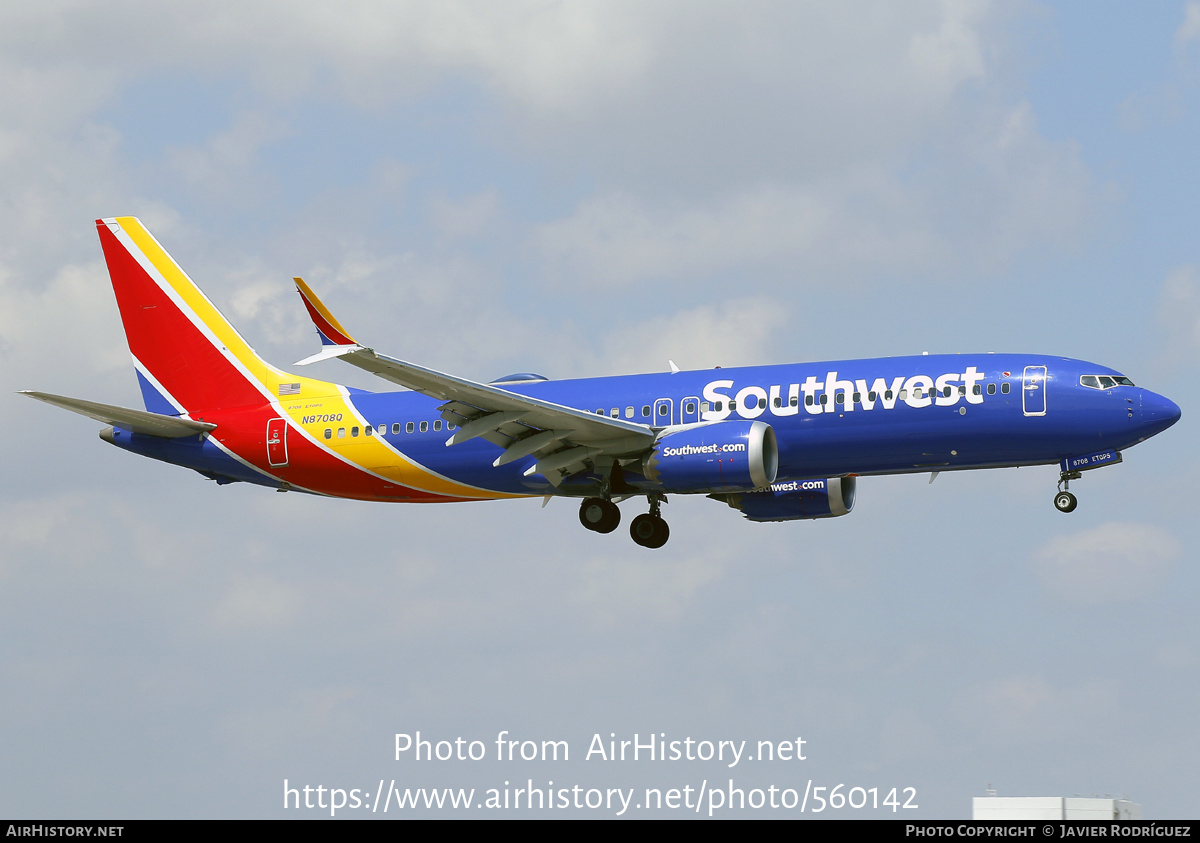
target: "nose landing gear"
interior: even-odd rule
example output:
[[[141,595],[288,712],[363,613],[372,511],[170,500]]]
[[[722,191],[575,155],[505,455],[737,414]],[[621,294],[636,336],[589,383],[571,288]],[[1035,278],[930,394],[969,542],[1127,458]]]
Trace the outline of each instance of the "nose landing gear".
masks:
[[[1054,498],[1054,505],[1060,512],[1069,513],[1075,510],[1078,502],[1076,496],[1069,491],[1069,480],[1081,478],[1080,471],[1061,471],[1058,486],[1058,490]]]

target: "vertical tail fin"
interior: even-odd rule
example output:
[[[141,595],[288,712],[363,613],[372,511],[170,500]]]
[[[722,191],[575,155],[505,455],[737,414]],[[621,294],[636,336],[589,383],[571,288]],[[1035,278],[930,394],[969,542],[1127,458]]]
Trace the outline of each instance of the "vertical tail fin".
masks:
[[[264,362],[137,219],[132,216],[97,220],[98,232],[147,409],[155,412],[173,414],[260,404],[281,394],[300,381]]]

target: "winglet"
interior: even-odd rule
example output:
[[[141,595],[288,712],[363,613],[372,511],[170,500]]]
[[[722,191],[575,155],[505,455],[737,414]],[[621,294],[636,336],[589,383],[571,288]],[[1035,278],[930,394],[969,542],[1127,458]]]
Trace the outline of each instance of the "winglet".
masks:
[[[319,335],[323,346],[357,346],[356,341],[348,335],[346,331],[306,283],[300,277],[294,277],[294,281]]]

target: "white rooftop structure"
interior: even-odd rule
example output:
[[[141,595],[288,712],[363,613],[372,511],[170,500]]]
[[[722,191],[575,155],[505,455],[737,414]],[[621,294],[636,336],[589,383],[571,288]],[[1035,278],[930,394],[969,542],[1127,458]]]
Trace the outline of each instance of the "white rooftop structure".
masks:
[[[1124,820],[1142,820],[1141,806],[1128,800],[1113,798],[1056,797],[1002,797],[990,796],[973,798],[973,819],[985,821],[1036,820],[1082,820],[1101,821]]]

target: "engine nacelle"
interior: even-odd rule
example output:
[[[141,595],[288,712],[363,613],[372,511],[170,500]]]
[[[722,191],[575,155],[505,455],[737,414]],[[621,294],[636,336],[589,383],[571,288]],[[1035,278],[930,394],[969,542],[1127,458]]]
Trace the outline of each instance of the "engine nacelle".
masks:
[[[735,494],[712,496],[724,500],[732,507],[741,511],[747,519],[758,522],[812,519],[835,517],[848,514],[854,507],[856,488],[856,478],[852,476],[798,481],[789,481],[773,484],[771,488]]]
[[[769,486],[775,479],[778,468],[778,447],[773,429],[766,422],[737,420],[716,422],[669,431],[659,438],[643,465],[643,472],[648,480],[660,484],[664,491],[684,493],[705,492],[729,492]]]

